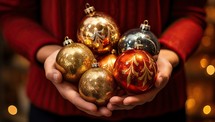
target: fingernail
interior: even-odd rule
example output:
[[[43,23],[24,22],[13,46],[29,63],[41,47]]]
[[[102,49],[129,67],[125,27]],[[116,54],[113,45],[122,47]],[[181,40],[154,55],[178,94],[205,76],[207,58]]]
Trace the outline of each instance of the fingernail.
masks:
[[[55,72],[53,75],[53,81],[55,82],[59,82],[57,81],[58,77],[58,76]]]

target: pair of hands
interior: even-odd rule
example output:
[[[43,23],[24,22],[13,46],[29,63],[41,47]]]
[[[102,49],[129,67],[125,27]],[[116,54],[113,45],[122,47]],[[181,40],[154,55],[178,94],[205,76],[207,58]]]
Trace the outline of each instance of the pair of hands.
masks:
[[[152,101],[160,90],[165,87],[166,83],[167,84],[172,72],[173,68],[174,67],[178,64],[179,60],[177,54],[172,51],[164,49],[161,49],[156,63],[157,63],[158,71],[157,79],[155,82],[155,88],[154,88],[146,93],[137,95],[133,95],[113,96],[109,101],[107,105],[107,106],[98,107],[94,104],[90,102],[85,101],[79,94],[77,86],[70,84],[72,83],[64,82],[62,81],[62,77],[61,72],[56,69],[54,65],[57,54],[59,52],[60,48],[56,47],[58,48],[43,47],[42,50],[38,52],[37,57],[39,61],[44,62],[44,67],[47,79],[49,79],[55,86],[59,92],[63,97],[69,101],[79,109],[91,115],[96,116],[104,116],[108,117],[112,115],[112,111],[117,110],[127,110],[132,109],[136,106],[144,104],[144,103]],[[49,50],[47,54],[41,53],[48,49],[49,48]],[[52,54],[51,50],[52,51],[55,50]]]

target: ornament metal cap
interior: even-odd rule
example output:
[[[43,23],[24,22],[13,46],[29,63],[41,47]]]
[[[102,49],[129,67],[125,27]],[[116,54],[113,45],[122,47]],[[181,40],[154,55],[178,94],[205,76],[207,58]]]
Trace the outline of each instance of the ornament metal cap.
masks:
[[[71,39],[67,36],[64,38],[63,46],[66,46],[74,42],[73,41],[72,39]]]
[[[86,3],[85,7],[87,8],[83,11],[87,14],[90,15],[94,13],[95,11],[95,9],[92,5],[91,7],[89,3]]]
[[[92,68],[98,68],[99,66],[99,64],[96,59],[93,59]]]
[[[149,31],[150,29],[150,25],[148,24],[148,20],[144,20],[144,23],[140,25],[140,28],[143,30]]]
[[[116,50],[114,49],[112,49],[111,52],[111,54],[116,54]]]

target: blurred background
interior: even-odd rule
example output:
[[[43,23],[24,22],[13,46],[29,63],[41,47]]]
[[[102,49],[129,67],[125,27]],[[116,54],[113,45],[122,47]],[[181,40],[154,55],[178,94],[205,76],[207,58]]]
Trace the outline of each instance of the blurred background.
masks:
[[[186,72],[188,77],[187,90],[188,100],[187,98],[186,106],[188,122],[215,122],[215,0],[208,0],[208,3],[205,7],[207,14],[207,22],[208,24],[203,37],[200,45],[198,49],[192,57],[188,61],[185,66],[186,66]],[[13,52],[0,37],[0,98],[0,122],[27,122],[27,118],[28,108],[29,103],[25,93],[25,86],[27,74],[29,63],[27,60]]]

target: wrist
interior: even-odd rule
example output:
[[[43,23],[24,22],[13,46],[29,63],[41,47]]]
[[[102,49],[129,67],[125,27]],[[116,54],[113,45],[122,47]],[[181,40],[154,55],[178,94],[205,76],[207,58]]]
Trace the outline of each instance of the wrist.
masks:
[[[46,45],[42,47],[37,51],[36,58],[40,63],[44,63],[44,62],[49,55],[53,53],[53,52],[62,48],[62,46],[56,45]]]

